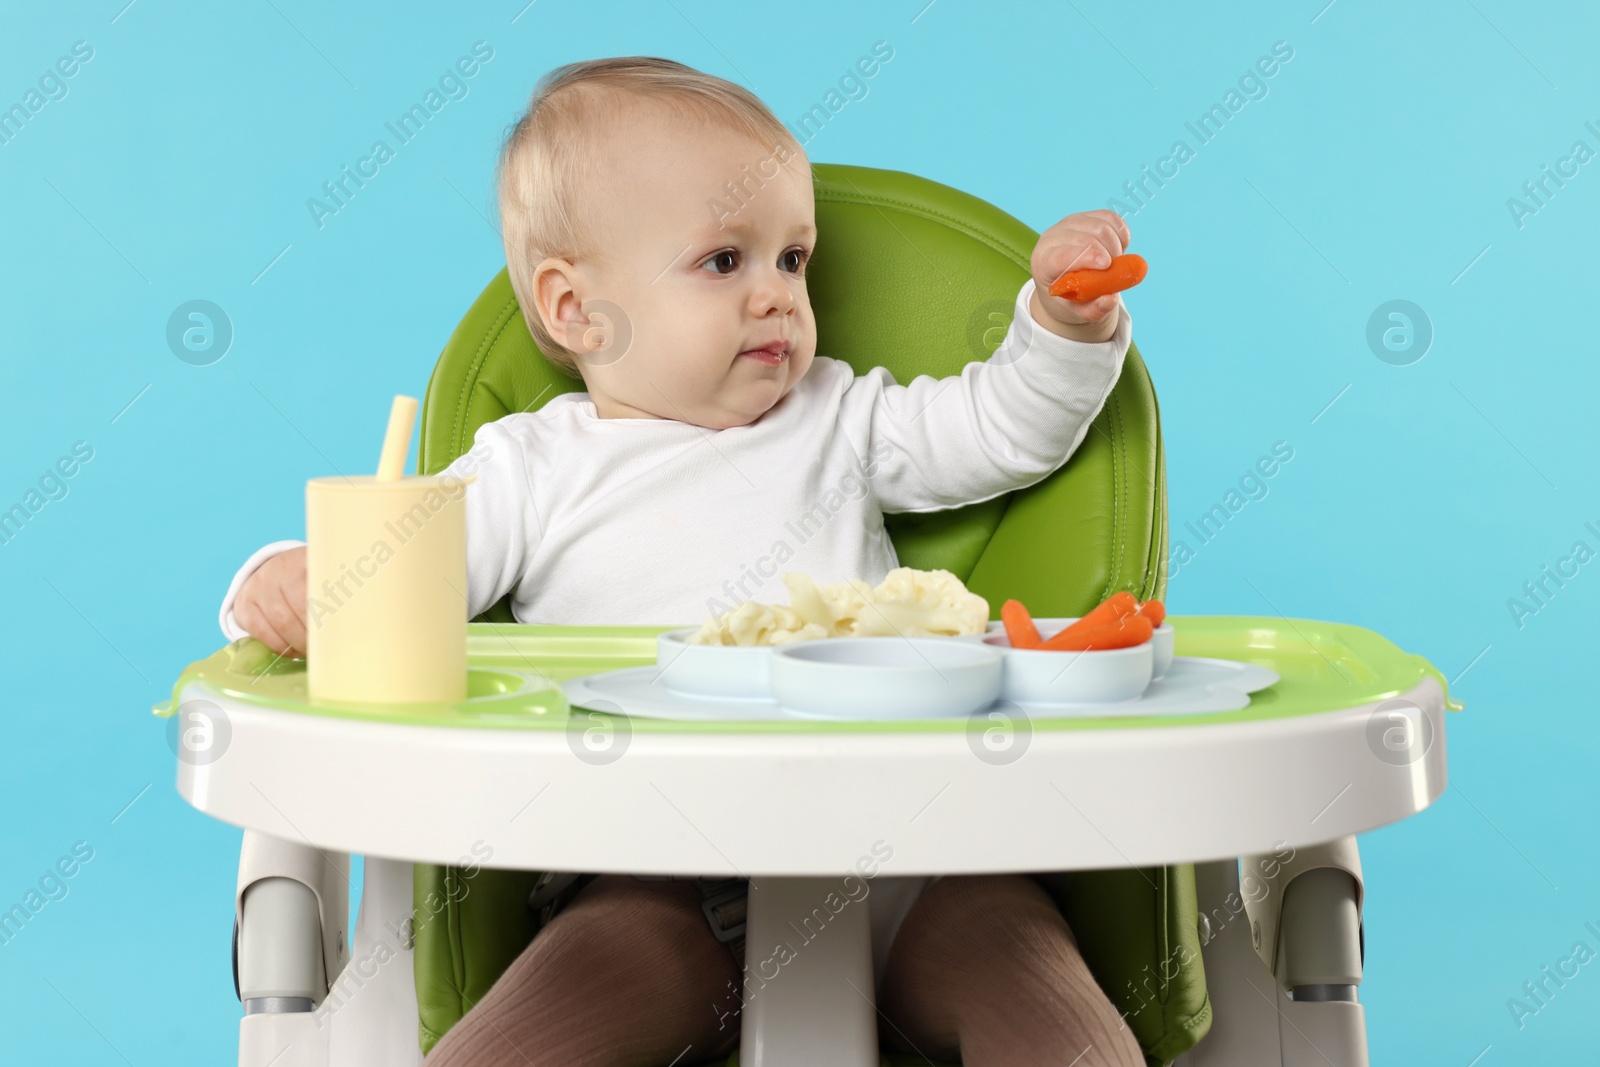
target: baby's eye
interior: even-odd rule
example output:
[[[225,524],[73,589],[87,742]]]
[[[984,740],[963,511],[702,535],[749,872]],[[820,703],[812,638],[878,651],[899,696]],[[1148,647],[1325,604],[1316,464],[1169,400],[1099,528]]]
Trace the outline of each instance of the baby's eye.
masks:
[[[804,249],[797,248],[786,250],[780,257],[779,263],[780,268],[791,273],[798,273],[802,271],[809,258],[809,253]]]
[[[730,248],[712,254],[707,260],[702,263],[702,267],[711,268],[713,273],[722,274],[731,273],[738,265],[738,253]]]

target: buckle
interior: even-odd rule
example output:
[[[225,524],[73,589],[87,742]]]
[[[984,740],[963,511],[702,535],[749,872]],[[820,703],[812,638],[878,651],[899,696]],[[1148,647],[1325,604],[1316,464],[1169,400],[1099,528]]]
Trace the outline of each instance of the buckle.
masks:
[[[701,908],[716,939],[724,943],[743,937],[746,926],[747,900],[748,886],[744,879],[731,878],[714,882],[701,882],[700,887],[703,897]]]
[[[559,872],[547,871],[542,873],[529,895],[528,907],[536,912],[552,902],[581,875],[576,872]]]

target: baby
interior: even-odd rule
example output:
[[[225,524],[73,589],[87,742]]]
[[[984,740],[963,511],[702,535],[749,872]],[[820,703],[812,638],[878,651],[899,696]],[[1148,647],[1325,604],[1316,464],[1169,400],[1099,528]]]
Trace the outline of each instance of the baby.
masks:
[[[1109,210],[1070,215],[1041,235],[1000,351],[951,377],[898,384],[883,367],[857,377],[847,363],[820,355],[805,273],[818,239],[809,160],[787,129],[747,90],[668,60],[634,57],[570,64],[546,75],[503,149],[497,178],[509,275],[527,325],[547,358],[586,386],[484,426],[452,472],[477,476],[467,495],[469,617],[508,594],[521,622],[685,625],[745,598],[782,602],[779,570],[877,583],[898,564],[882,515],[956,508],[1035,484],[1067,462],[1115,384],[1131,337],[1131,320],[1117,295],[1079,304],[1048,295],[1048,284],[1069,268],[1103,268],[1129,245],[1127,224]],[[429,1054],[429,1066],[658,1067],[728,1055],[739,1037],[727,990],[740,988],[740,953],[712,935],[697,882],[602,875],[558,903],[525,952]],[[972,1066],[1144,1064],[1135,1040],[1085,966],[1068,926],[1040,884],[1026,875],[874,878],[868,897],[884,1046]],[[221,610],[229,637],[250,633],[280,653],[306,647],[305,547],[282,541],[258,551],[237,574]],[[792,529],[826,497],[828,517]]]

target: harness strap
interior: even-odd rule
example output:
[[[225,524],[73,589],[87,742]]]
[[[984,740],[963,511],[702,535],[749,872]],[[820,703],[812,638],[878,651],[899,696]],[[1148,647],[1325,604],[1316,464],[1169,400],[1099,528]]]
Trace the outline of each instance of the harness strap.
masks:
[[[701,909],[715,938],[728,946],[741,970],[743,969],[746,925],[748,880],[742,877],[710,878],[700,877],[685,879],[670,875],[635,875],[635,879],[645,881],[674,880],[691,880],[695,882],[702,896]]]

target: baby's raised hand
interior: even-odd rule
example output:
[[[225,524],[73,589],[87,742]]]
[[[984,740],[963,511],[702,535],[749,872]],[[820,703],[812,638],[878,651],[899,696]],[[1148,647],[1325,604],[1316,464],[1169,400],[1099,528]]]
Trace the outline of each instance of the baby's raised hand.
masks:
[[[1097,342],[1106,340],[1116,331],[1119,296],[1112,294],[1081,303],[1050,295],[1049,286],[1067,270],[1105,269],[1113,258],[1125,252],[1130,240],[1129,228],[1121,216],[1109,209],[1072,214],[1052,226],[1041,235],[1032,254],[1030,264],[1035,286],[1030,309],[1039,324],[1057,334],[1077,340]]]
[[[307,585],[306,548],[302,546],[282,552],[267,559],[245,582],[234,601],[233,614],[239,625],[280,655],[303,653],[306,647]]]

